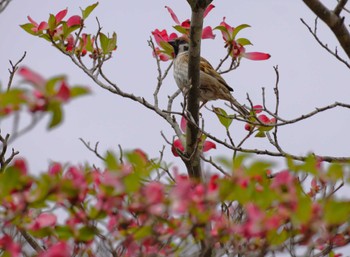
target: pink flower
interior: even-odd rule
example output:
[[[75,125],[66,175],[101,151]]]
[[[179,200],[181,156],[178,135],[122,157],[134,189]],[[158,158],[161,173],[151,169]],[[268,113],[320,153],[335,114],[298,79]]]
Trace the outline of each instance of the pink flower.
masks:
[[[266,53],[256,52],[246,52],[245,46],[247,45],[251,45],[251,43],[248,39],[244,38],[240,38],[236,39],[236,37],[240,30],[244,29],[245,28],[250,27],[249,25],[245,24],[240,25],[235,28],[226,23],[225,19],[226,19],[224,16],[222,23],[221,21],[220,25],[213,29],[217,29],[221,31],[223,39],[224,39],[226,48],[227,47],[229,47],[231,57],[235,59],[243,57],[252,60],[266,60],[270,58],[270,55]]]
[[[21,249],[20,245],[14,242],[11,236],[10,236],[6,234],[0,238],[0,248],[6,251],[8,253],[2,253],[3,256],[5,256],[8,254],[13,257],[19,257],[21,253]]]
[[[164,7],[167,9],[175,23],[177,24],[174,28],[181,33],[186,36],[189,36],[190,26],[190,20],[188,19],[182,22],[180,22],[177,16],[171,8],[167,6]],[[214,35],[211,27],[209,26],[203,28],[202,37],[202,39],[209,39],[207,38],[214,39],[215,37],[215,35]],[[208,14],[215,6],[211,4],[206,8],[206,9],[204,13],[204,19]]]
[[[46,80],[39,74],[24,66],[22,66],[19,70],[18,72],[20,76],[21,76],[28,82],[33,84],[35,88],[41,91],[44,89],[46,82]]]
[[[39,253],[39,257],[70,257],[72,254],[70,247],[67,242],[58,242],[45,251],[40,254]]]
[[[183,152],[184,152],[185,148],[183,145],[181,140],[179,139],[175,139],[172,146],[172,149],[171,149],[174,156],[177,157],[179,156],[178,151]],[[212,149],[216,149],[216,144],[213,142],[205,140],[202,146],[202,152],[206,152]],[[186,133],[186,129],[187,123],[185,116],[181,118],[180,126],[181,130],[185,133],[184,134]]]
[[[51,175],[56,175],[62,172],[62,166],[61,164],[56,162],[57,163],[53,163],[50,167],[48,173]]]
[[[173,142],[171,150],[174,156],[177,157],[179,156],[178,151],[183,152],[184,152],[185,149],[180,139],[175,139],[177,140],[173,140],[175,141]]]
[[[70,89],[65,81],[66,80],[62,80],[58,90],[55,96],[56,96],[56,98],[63,102],[67,102],[70,98],[70,97],[71,96]]]
[[[271,119],[266,116],[267,115],[262,114],[258,116],[258,119],[263,123],[268,125],[272,124],[271,125],[276,123],[276,118],[271,118]]]
[[[29,225],[29,229],[36,231],[46,227],[51,227],[56,225],[57,219],[56,215],[48,213],[41,213],[34,221],[34,222]]]
[[[59,24],[63,19],[66,15],[68,11],[67,7],[66,9],[63,10],[59,12],[55,15],[56,23],[57,24]]]
[[[70,27],[76,26],[80,26],[82,22],[82,18],[80,16],[76,15],[72,16],[67,20],[67,26]]]
[[[33,20],[30,16],[27,16],[27,17],[30,22],[34,27],[30,29],[35,33],[38,33],[43,31],[44,30],[48,29],[48,23],[43,21],[44,22],[41,22],[38,26],[38,23]]]
[[[17,158],[19,159],[15,159],[14,162],[13,166],[20,171],[21,171],[22,175],[26,175],[28,172],[27,164],[25,160],[22,158]]]
[[[156,42],[159,47],[155,47],[155,53],[153,53],[154,56],[157,55],[161,61],[168,61],[168,60],[173,58],[174,56],[173,52],[173,48],[168,42],[177,38],[179,36],[175,33],[171,33],[169,36],[166,30],[161,31],[157,29],[152,32],[152,34]]]

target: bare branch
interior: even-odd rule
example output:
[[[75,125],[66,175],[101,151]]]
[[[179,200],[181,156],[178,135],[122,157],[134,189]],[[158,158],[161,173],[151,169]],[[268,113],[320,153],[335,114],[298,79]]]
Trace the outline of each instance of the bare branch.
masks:
[[[9,157],[6,158],[5,156],[7,151],[10,135],[8,133],[4,138],[1,134],[1,130],[0,133],[0,141],[2,145],[1,145],[0,160],[0,173],[4,172],[6,168],[13,159],[15,156],[19,154],[19,152],[12,149],[12,151]]]
[[[334,9],[333,12],[335,14],[338,16],[339,16],[341,12],[344,8],[346,4],[349,1],[347,0],[339,0],[338,3]]]
[[[3,12],[12,0],[1,0],[0,3],[0,13]]]
[[[338,54],[337,50],[333,51],[329,49],[328,45],[323,43],[319,38],[317,35],[317,19],[316,17],[315,22],[315,23],[313,31],[312,28],[302,19],[300,19],[303,24],[307,27],[309,31],[313,36],[318,43],[328,52],[341,62],[347,66],[349,68],[350,68],[350,64],[341,57]]]
[[[86,142],[84,139],[80,138],[79,139],[84,145],[87,149],[94,153],[97,157],[103,161],[107,161],[106,160],[100,153],[99,155],[98,148],[99,142],[96,142],[95,146],[93,147],[91,147],[90,142]]]
[[[303,1],[320,19],[326,23],[326,24],[332,31],[338,40],[341,46],[349,58],[350,58],[350,34],[345,24],[344,23],[344,19],[324,6],[319,0],[303,0]],[[344,2],[345,1],[340,1],[339,8],[343,6]]]
[[[10,73],[9,79],[7,87],[7,91],[9,91],[12,84],[13,78],[15,74],[18,69],[18,65],[23,61],[26,56],[26,52],[25,51],[23,55],[14,65],[11,60],[9,61],[11,66],[11,69],[9,69],[9,73]]]

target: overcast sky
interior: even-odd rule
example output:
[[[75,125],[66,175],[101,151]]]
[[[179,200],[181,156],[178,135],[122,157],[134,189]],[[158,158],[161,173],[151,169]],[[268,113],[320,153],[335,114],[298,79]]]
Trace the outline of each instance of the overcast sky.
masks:
[[[90,162],[100,164],[96,157],[85,148],[79,140],[80,137],[92,143],[99,141],[101,153],[108,149],[118,150],[118,144],[127,149],[142,148],[152,157],[157,157],[162,146],[166,144],[159,134],[162,130],[170,140],[174,134],[167,123],[150,111],[138,104],[109,93],[95,85],[88,77],[48,43],[24,32],[19,25],[27,22],[27,14],[37,21],[47,20],[49,13],[55,13],[67,7],[70,9],[68,15],[80,14],[79,6],[84,7],[96,1],[78,0],[73,1],[63,0],[56,1],[38,0],[25,1],[13,0],[6,10],[0,15],[0,82],[7,85],[9,60],[17,61],[26,50],[28,55],[22,63],[48,77],[66,73],[70,84],[81,84],[89,87],[94,94],[72,102],[65,107],[65,119],[62,125],[48,132],[46,128],[49,119],[43,121],[32,131],[15,142],[12,146],[28,159],[32,172],[43,171],[50,160],[74,163]],[[241,36],[247,37],[255,44],[246,50],[268,52],[272,56],[268,61],[258,62],[243,60],[239,69],[223,76],[235,90],[234,95],[242,103],[247,103],[245,93],[249,93],[255,104],[261,104],[261,87],[265,87],[268,106],[274,108],[274,98],[273,89],[275,81],[274,65],[278,65],[280,73],[280,115],[285,118],[294,118],[320,107],[331,104],[337,101],[350,103],[350,70],[323,50],[315,41],[300,20],[302,18],[312,25],[314,21],[314,16],[301,1],[257,0],[230,1],[212,1],[216,8],[205,18],[205,25],[217,26],[225,15],[227,23],[236,26],[243,23],[249,23],[252,27],[241,32]],[[114,53],[114,57],[106,66],[106,74],[124,90],[151,99],[156,83],[156,65],[147,43],[152,31],[157,28],[172,31],[173,21],[164,6],[171,6],[181,21],[191,16],[186,0],[178,1],[155,0],[149,1],[116,1],[102,1],[87,22],[87,31],[91,33],[96,31],[96,17],[97,15],[105,33],[111,33],[115,31],[118,35],[118,50]],[[295,154],[305,154],[313,150],[319,155],[349,156],[349,133],[350,119],[349,110],[336,109],[297,124],[280,128],[280,142],[286,151]],[[216,32],[216,40],[203,40],[202,53],[215,67],[224,55],[223,41],[220,32]],[[202,111],[207,130],[223,137],[225,131],[213,114],[207,111]],[[337,45],[335,38],[320,21],[319,26],[320,38],[332,48]],[[177,89],[171,73],[165,81],[161,94],[164,99]],[[273,149],[265,139],[251,138],[244,147],[251,148]],[[238,124],[232,127],[231,132],[235,137],[240,138],[245,135],[244,124]],[[217,150],[209,152],[214,156],[225,156],[229,157],[231,153],[219,145]],[[1,123],[2,133],[10,132],[10,122],[6,120]],[[165,154],[167,162],[174,162],[168,145]],[[175,110],[181,110],[180,99],[175,104]],[[207,105],[223,106],[221,101]],[[331,5],[335,1],[327,1]]]

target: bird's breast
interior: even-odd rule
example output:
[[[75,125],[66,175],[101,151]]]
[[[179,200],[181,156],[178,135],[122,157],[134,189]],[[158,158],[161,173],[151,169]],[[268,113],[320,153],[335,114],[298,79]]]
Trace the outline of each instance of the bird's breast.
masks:
[[[174,78],[176,82],[178,87],[183,91],[184,91],[185,87],[189,87],[190,86],[188,82],[188,55],[184,53],[182,54],[180,54],[175,58],[174,63]]]

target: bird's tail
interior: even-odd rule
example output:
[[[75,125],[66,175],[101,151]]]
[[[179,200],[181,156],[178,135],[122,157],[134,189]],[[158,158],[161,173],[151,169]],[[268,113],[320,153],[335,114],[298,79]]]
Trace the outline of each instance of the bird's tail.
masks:
[[[236,108],[240,115],[242,115],[244,117],[248,117],[250,114],[250,112],[243,106],[232,96],[230,99],[230,103],[235,107],[236,107]]]

